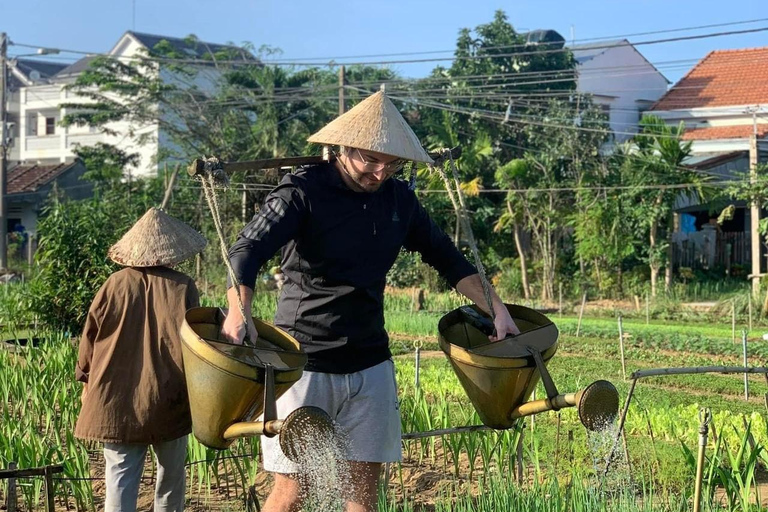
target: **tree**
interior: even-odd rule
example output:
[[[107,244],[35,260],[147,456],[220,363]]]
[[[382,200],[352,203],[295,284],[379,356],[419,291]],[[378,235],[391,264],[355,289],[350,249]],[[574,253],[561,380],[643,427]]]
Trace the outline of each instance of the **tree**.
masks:
[[[507,194],[506,211],[501,216],[497,225],[499,231],[508,226],[512,227],[521,262],[521,273],[526,274],[527,262],[520,240],[520,232],[524,229],[530,233],[536,256],[541,265],[541,296],[543,300],[552,299],[563,239],[567,234],[568,225],[589,215],[589,211],[600,198],[595,193],[583,188],[600,182],[604,174],[599,151],[608,134],[605,116],[586,98],[575,96],[572,101],[554,100],[536,108],[542,120],[541,124],[530,124],[524,129],[531,148],[526,150],[522,159],[514,159],[499,168],[496,174],[497,185],[512,190]]]
[[[648,115],[640,121],[640,133],[632,139],[631,146],[623,151],[626,156],[622,174],[622,181],[631,187],[626,195],[637,223],[644,229],[648,239],[647,258],[651,274],[651,295],[656,297],[658,276],[662,267],[666,268],[665,289],[669,289],[672,278],[671,253],[671,237],[673,229],[673,204],[682,193],[686,193],[696,200],[703,200],[708,193],[706,178],[683,165],[684,160],[691,154],[691,142],[681,141],[685,126],[681,123],[675,127],[668,125],[657,116]]]

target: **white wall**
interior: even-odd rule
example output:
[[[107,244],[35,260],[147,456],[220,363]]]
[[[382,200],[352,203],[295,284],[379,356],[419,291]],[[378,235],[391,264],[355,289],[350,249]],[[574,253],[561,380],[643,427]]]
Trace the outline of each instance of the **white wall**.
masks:
[[[658,100],[667,91],[668,81],[630,45],[611,48],[578,66],[579,76],[577,86],[578,91],[596,95],[595,102],[599,104],[608,104],[610,108],[610,125],[618,142],[626,140],[636,133],[641,109]]]

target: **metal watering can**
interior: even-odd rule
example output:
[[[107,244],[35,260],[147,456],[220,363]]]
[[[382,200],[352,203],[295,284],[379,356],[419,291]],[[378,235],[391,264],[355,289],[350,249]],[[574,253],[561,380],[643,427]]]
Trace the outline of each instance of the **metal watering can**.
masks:
[[[280,329],[255,319],[259,337],[254,346],[230,344],[222,339],[220,331],[225,316],[219,308],[191,308],[186,314],[181,328],[182,350],[194,435],[202,444],[215,449],[225,449],[237,438],[264,435],[270,437],[277,435],[283,452],[292,460],[298,461],[300,450],[317,435],[330,436],[333,430],[332,421],[324,410],[311,406],[299,408],[284,419],[277,419],[275,400],[300,378],[307,360],[306,354],[301,351],[298,341]],[[260,421],[254,420],[263,415]]]
[[[518,418],[547,411],[576,406],[581,421],[588,430],[602,430],[614,421],[618,413],[619,399],[617,389],[608,381],[598,380],[578,392],[560,394],[547,369],[547,364],[558,348],[558,329],[546,316],[532,309],[514,305],[506,305],[522,334],[491,343],[487,337],[494,329],[493,322],[475,306],[464,306],[450,312],[441,318],[438,326],[440,347],[447,356],[464,389],[484,424],[495,429],[507,429],[512,427]],[[540,379],[543,384],[548,398],[528,402]]]

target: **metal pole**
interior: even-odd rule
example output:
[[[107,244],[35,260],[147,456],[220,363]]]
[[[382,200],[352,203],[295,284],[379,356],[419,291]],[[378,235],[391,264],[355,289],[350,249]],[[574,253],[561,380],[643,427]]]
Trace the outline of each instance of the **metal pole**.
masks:
[[[703,475],[708,432],[710,422],[712,418],[711,411],[707,408],[702,408],[699,412],[700,425],[699,434],[699,448],[697,462],[693,507],[693,512],[699,512],[701,508],[701,496]]]
[[[752,294],[751,290],[748,296],[748,325],[749,331],[750,333],[753,329],[753,316],[752,307],[753,309],[752,302]]]
[[[627,381],[626,380],[625,352],[624,349],[624,339],[622,321],[622,316],[620,313],[618,316],[618,327],[619,335],[620,351],[622,370],[623,380]]]
[[[619,440],[622,435],[630,403],[632,399],[637,382],[637,380],[634,376],[627,396],[619,423],[616,436],[613,443],[610,451],[606,459],[606,462],[603,474],[603,479],[607,475],[615,453]]]
[[[750,213],[751,259],[752,289],[753,294],[759,294],[761,269],[760,258],[761,247],[759,230],[760,216],[760,207],[756,201],[750,201]],[[749,145],[749,157],[750,179],[750,183],[756,183],[757,179],[758,150],[757,145],[757,132],[756,111],[752,111],[753,117],[753,133],[750,138]]]
[[[44,470],[45,487],[46,495],[46,512],[55,512],[55,491],[52,469],[51,467],[47,466]]]
[[[8,487],[6,499],[6,510],[9,512],[16,512],[18,506],[17,499],[17,495],[16,478],[12,477],[8,479]],[[11,461],[8,465],[8,470],[13,471],[17,466],[17,462]]]
[[[743,358],[743,364],[746,369],[748,366],[747,337],[747,333],[746,330],[742,330],[742,336]],[[744,372],[744,392],[745,400],[748,401],[749,399],[749,393],[748,374]]]
[[[563,302],[562,297],[563,287],[562,283],[559,283],[559,304],[558,313],[559,317],[562,317],[563,311]]]
[[[1,32],[0,35],[0,269],[7,269],[7,216],[6,212],[7,208],[6,202],[7,184],[7,148],[8,142],[6,118],[7,118],[6,106],[7,98],[7,68],[6,63],[8,38],[5,32]]]

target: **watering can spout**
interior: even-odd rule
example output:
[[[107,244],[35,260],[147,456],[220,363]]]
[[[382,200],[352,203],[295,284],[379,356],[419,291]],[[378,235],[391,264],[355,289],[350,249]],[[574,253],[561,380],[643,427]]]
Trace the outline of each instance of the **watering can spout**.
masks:
[[[514,420],[523,417],[549,411],[557,411],[567,407],[578,407],[579,417],[582,423],[588,430],[595,431],[603,430],[609,425],[613,423],[618,413],[619,399],[617,390],[613,384],[604,380],[594,382],[585,388],[575,393],[559,394],[551,398],[536,400],[524,403],[513,409],[510,413],[510,419]]]

